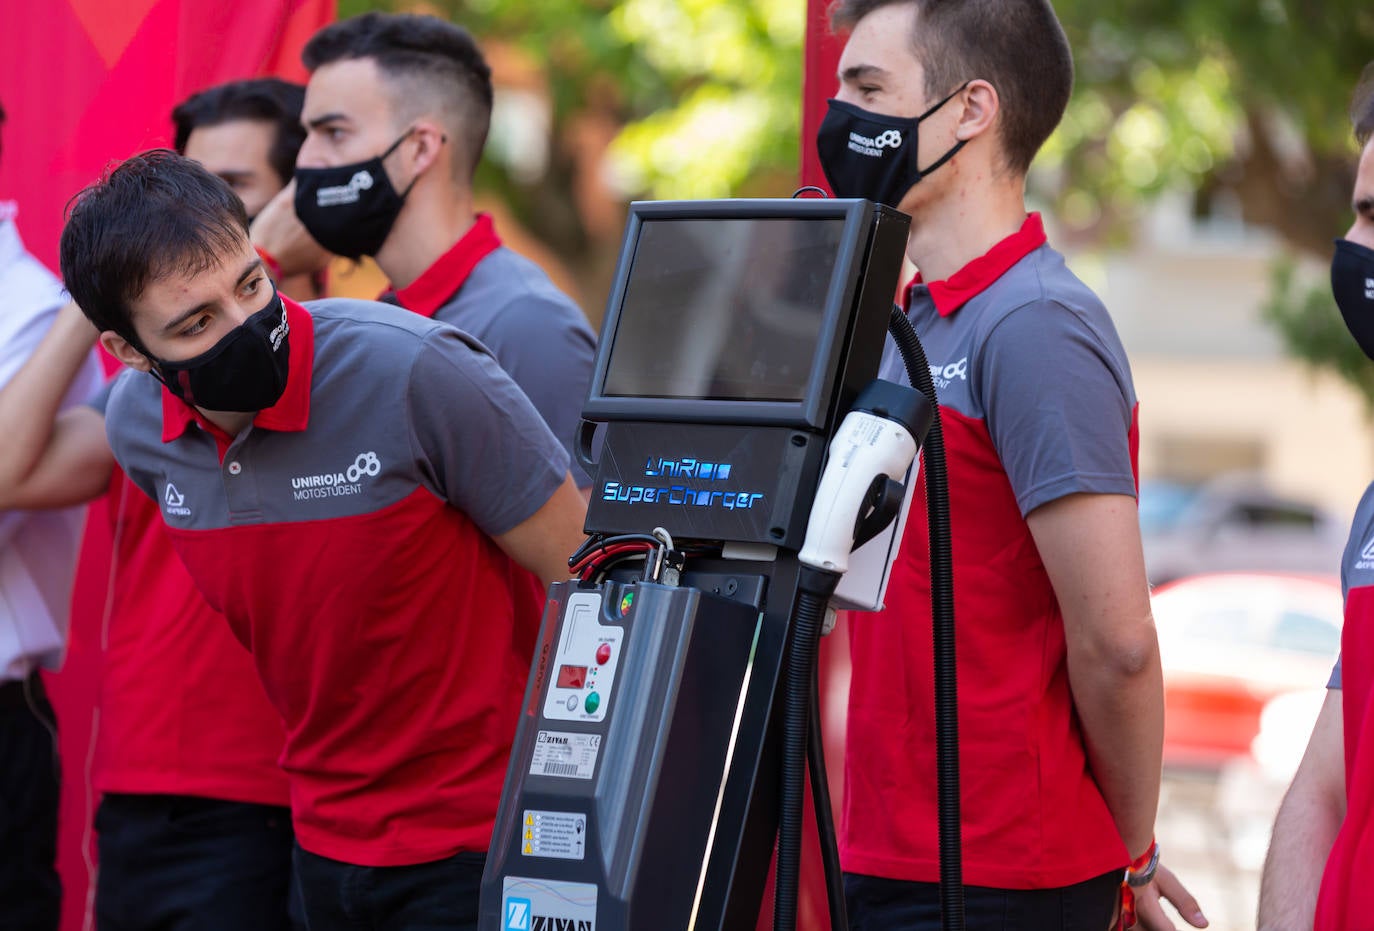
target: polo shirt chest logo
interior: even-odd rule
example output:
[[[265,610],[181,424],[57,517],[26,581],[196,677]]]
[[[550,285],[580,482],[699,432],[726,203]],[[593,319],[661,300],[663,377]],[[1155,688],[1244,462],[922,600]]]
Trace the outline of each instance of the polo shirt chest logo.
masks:
[[[358,454],[344,471],[292,477],[291,482],[294,499],[298,501],[361,494],[362,482],[365,478],[374,478],[380,475],[382,467],[376,451],[369,451]]]
[[[946,390],[954,380],[967,381],[968,365],[968,358],[964,356],[956,361],[942,365],[932,363],[929,367],[931,376],[938,390]]]
[[[169,481],[166,485],[163,498],[164,508],[166,514],[186,517],[191,515],[191,509],[185,505],[185,495],[179,491],[176,485]]]
[[[1355,565],[1355,570],[1363,570],[1374,569],[1374,537],[1371,537],[1366,543],[1360,552],[1359,559]]]

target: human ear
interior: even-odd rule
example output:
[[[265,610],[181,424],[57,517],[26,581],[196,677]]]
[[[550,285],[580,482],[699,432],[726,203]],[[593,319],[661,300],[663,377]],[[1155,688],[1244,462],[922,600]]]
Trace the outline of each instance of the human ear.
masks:
[[[440,126],[431,120],[421,120],[414,125],[410,136],[414,143],[414,154],[412,160],[413,172],[418,175],[426,170],[438,160],[442,148],[449,140]]]
[[[963,99],[956,130],[956,138],[966,141],[989,131],[992,127],[1000,110],[1000,99],[995,88],[987,80],[977,79],[970,81],[963,94]]]
[[[146,372],[150,371],[152,366],[150,360],[123,337],[111,330],[107,330],[100,333],[99,340],[102,347],[122,364],[137,371]]]

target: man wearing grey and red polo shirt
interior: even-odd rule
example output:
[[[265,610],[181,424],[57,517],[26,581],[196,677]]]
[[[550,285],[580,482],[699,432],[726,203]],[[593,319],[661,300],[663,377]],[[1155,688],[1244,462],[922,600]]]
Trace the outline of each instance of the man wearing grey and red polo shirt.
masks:
[[[817,137],[818,155],[836,194],[879,200],[912,215],[907,254],[923,276],[907,291],[905,309],[924,345],[940,401],[948,459],[958,659],[963,860],[968,928],[983,931],[1037,928],[1101,931],[1134,888],[1145,928],[1171,928],[1156,899],[1163,892],[1199,927],[1205,920],[1166,869],[1158,870],[1153,828],[1160,782],[1163,695],[1135,507],[1136,401],[1124,353],[1105,309],[1047,244],[1040,217],[1025,210],[1025,176],[1032,159],[1064,112],[1072,81],[1071,52],[1048,0],[842,0],[833,7],[836,25],[850,32],[839,65],[839,89]],[[930,593],[925,519],[912,518],[882,613],[850,618],[853,671],[847,734],[845,807],[841,847],[852,924],[856,931],[939,928],[940,913]],[[906,379],[890,358],[887,377]]]
[[[306,308],[276,295],[249,240],[242,205],[217,178],[168,152],[132,158],[80,196],[63,232],[62,261],[68,288],[116,358],[151,377],[125,378],[112,393],[106,417],[111,445],[123,470],[160,508],[172,540],[198,586],[251,652],[269,698],[284,719],[299,880],[312,929],[350,926],[351,916],[367,911],[379,927],[469,927],[528,663],[507,579],[516,563],[547,581],[566,575],[566,554],[580,542],[584,505],[567,471],[568,457],[524,396],[479,343],[450,327],[368,302],[323,301]]]
[[[503,246],[490,216],[474,214],[472,182],[488,133],[492,103],[491,72],[473,38],[462,28],[432,16],[371,12],[324,27],[305,46],[302,59],[311,71],[302,118],[308,134],[297,158],[295,210],[308,233],[331,252],[350,257],[373,256],[392,283],[394,300],[408,310],[449,323],[477,337],[521,387],[570,454],[591,376],[595,337],[582,311],[531,261]],[[574,458],[571,470],[580,487],[589,487],[590,479]]]

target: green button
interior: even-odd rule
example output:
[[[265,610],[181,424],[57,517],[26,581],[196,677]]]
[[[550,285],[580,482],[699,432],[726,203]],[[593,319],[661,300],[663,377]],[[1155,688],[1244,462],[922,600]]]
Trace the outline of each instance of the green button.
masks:
[[[591,714],[595,713],[599,707],[600,703],[600,697],[598,693],[594,691],[588,694],[585,699],[584,706],[586,713]]]

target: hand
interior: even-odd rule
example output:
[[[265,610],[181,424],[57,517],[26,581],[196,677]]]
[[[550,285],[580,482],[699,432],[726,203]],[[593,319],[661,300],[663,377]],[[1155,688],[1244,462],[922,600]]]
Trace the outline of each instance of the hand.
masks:
[[[1147,885],[1134,890],[1137,923],[1131,927],[1154,931],[1177,931],[1176,927],[1166,914],[1160,901],[1161,897],[1170,902],[1188,924],[1197,928],[1208,927],[1208,922],[1195,899],[1172,872],[1161,863],[1158,867],[1153,881]]]
[[[324,268],[333,257],[309,235],[294,211],[295,184],[293,179],[258,214],[251,225],[250,234],[253,245],[266,251],[280,264],[282,277],[286,278],[301,274],[310,274]]]

